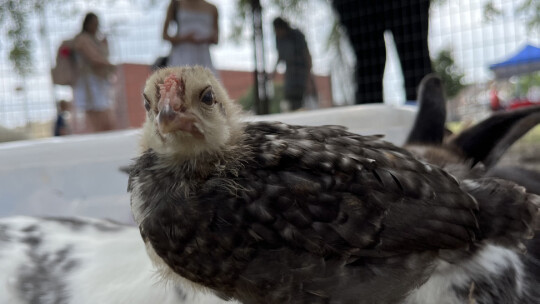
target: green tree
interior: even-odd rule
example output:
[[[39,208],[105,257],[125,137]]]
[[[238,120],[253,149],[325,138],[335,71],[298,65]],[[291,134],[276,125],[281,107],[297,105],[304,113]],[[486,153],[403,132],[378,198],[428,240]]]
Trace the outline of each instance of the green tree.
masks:
[[[16,72],[21,75],[25,75],[29,73],[29,68],[32,62],[31,52],[33,44],[30,38],[30,32],[28,26],[28,15],[32,14],[37,9],[41,9],[40,1],[35,1],[29,0],[25,1],[15,0],[0,0],[0,26],[3,30],[2,34],[6,35],[9,49],[9,59],[13,64]]]
[[[437,55],[432,61],[433,70],[440,76],[443,81],[445,89],[445,92],[448,98],[451,98],[457,95],[464,86],[462,83],[462,79],[464,75],[461,70],[456,64],[451,51],[447,50],[441,50]]]
[[[516,2],[514,12],[510,12],[514,14],[513,18],[523,20],[530,31],[535,30],[540,30],[540,0],[520,0]],[[489,0],[484,5],[484,19],[487,21],[491,21],[502,16],[504,14],[503,10],[496,5],[493,0]]]
[[[280,113],[280,103],[283,98],[283,85],[280,83],[274,83],[274,95],[269,102],[269,113],[272,114]],[[254,111],[253,107],[255,102],[255,95],[254,88],[252,85],[245,94],[236,101],[242,106],[244,110],[249,111]]]
[[[244,38],[244,33],[246,28],[250,27],[251,23],[251,12],[253,0],[237,0],[236,5],[236,14],[233,18],[233,29],[230,39],[237,40]],[[297,16],[306,13],[306,8],[307,0],[256,0],[261,2],[261,6],[265,9],[272,9],[280,12],[287,17]],[[319,0],[324,1],[326,0]]]
[[[517,96],[521,97],[525,97],[527,94],[530,88],[535,87],[540,87],[540,72],[534,72],[536,73],[532,73],[524,75],[520,75],[516,82],[514,86],[514,94]]]

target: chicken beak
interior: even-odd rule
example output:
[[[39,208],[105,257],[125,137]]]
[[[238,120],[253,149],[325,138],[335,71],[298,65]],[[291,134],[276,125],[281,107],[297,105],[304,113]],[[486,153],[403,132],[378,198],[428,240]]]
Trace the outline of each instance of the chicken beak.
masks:
[[[166,104],[159,113],[157,118],[159,131],[161,134],[165,134],[180,131],[186,132],[192,135],[197,138],[204,138],[203,134],[199,129],[196,124],[198,120],[193,114],[188,113],[184,112],[180,112],[174,111],[170,105]]]

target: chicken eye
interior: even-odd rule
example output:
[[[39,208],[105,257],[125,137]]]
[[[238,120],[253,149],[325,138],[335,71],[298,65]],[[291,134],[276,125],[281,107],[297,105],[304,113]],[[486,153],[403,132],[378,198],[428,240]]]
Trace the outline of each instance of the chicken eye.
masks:
[[[207,90],[209,91],[205,92],[201,98],[201,102],[202,102],[207,105],[213,105],[215,101],[214,96],[214,94],[212,90]]]
[[[146,94],[143,93],[144,101],[144,106],[147,112],[150,110],[150,104],[146,95]]]

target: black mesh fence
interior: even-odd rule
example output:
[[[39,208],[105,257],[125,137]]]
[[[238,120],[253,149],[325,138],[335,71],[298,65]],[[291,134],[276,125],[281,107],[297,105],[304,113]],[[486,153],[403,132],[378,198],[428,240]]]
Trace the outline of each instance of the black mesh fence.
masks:
[[[435,70],[445,81],[450,99],[452,119],[478,118],[486,115],[496,107],[507,108],[540,101],[540,76],[534,72],[540,60],[540,51],[534,47],[540,46],[538,0],[529,1],[523,0],[388,0],[380,1],[335,0],[277,1],[263,0],[264,63],[269,73],[273,69],[277,56],[272,20],[279,15],[304,34],[311,54],[314,74],[328,76],[330,97],[323,106],[339,106],[360,103],[381,102],[399,104],[415,100],[417,83],[426,74]],[[18,74],[9,58],[12,42],[8,34],[15,24],[4,11],[0,33],[0,125],[11,130],[17,130],[29,137],[52,136],[52,123],[56,116],[56,101],[61,99],[72,100],[71,87],[52,85],[50,72],[60,41],[73,37],[80,30],[82,18],[87,11],[93,11],[100,17],[102,30],[108,37],[112,62],[119,65],[129,63],[149,65],[159,56],[168,54],[170,46],[161,39],[161,28],[169,0],[97,1],[51,1],[43,3],[43,10],[30,11],[25,18],[31,44],[32,64],[30,72],[25,77]],[[236,39],[231,39],[234,24],[241,22],[238,12],[238,0],[214,0],[219,12],[220,42],[211,49],[215,66],[221,70],[252,71],[255,65],[253,52],[249,11],[244,21],[244,32]],[[282,10],[276,3],[295,4]],[[242,84],[246,95],[251,84],[247,82]],[[515,61],[505,61],[525,50]]]

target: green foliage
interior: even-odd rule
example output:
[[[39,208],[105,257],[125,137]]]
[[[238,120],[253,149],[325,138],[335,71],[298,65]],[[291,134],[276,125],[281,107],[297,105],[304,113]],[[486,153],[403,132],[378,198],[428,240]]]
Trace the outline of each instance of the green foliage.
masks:
[[[248,21],[247,18],[251,16],[250,12],[251,10],[251,0],[237,0],[236,7],[236,14],[232,20],[232,32],[229,38],[236,42],[240,42],[242,39],[244,30]]]
[[[455,63],[452,52],[448,50],[441,50],[437,55],[433,61],[432,59],[432,65],[434,70],[441,78],[444,84],[445,88],[445,92],[448,98],[452,98],[458,94],[460,90],[464,88],[464,86],[462,83],[462,79],[464,76],[460,69]]]
[[[270,107],[269,111],[271,115],[272,114],[280,113],[280,103],[283,98],[283,85],[280,83],[274,83],[274,95],[270,102]],[[255,87],[251,86],[246,94],[245,94],[237,100],[242,106],[244,110],[249,111],[254,111],[253,107],[255,102],[254,88]]]
[[[326,42],[326,49],[330,50],[334,50],[337,57],[341,63],[344,56],[344,51],[342,47],[342,43],[341,43],[344,39],[348,39],[344,31],[343,27],[337,18],[333,22],[331,30]]]
[[[533,29],[540,30],[540,0],[525,0],[522,4],[516,8],[516,13],[520,15],[525,16],[526,24],[529,29]]]
[[[229,38],[235,41],[239,41],[244,38],[243,35],[245,30],[248,25],[251,25],[251,19],[252,4],[253,0],[237,0],[236,5],[236,14],[233,18],[233,30],[231,35]],[[306,12],[306,6],[309,0],[260,0],[261,6],[266,10],[275,10],[281,12],[282,15],[286,17],[291,16],[299,16]]]
[[[26,39],[16,39],[13,43],[12,47],[9,53],[9,59],[14,65],[15,70],[19,75],[24,76],[29,74],[32,62],[31,49],[32,44],[30,40]]]
[[[527,74],[525,75],[521,75],[517,78],[517,82],[514,87],[515,95],[518,96],[522,96],[526,95],[530,88],[535,87],[540,87],[540,72],[536,72],[534,73]]]
[[[33,62],[32,56],[34,44],[33,37],[30,35],[36,30],[29,27],[30,19],[43,15],[46,6],[55,6],[55,8],[61,4],[69,0],[0,0],[0,30],[0,35],[4,35],[7,39],[7,47],[9,54],[9,59],[13,65],[15,72],[22,76],[28,75]],[[44,29],[40,27],[40,32]]]
[[[488,2],[484,5],[484,11],[483,13],[485,22],[486,21],[491,21],[493,20],[502,14],[501,10],[496,7],[492,1]]]
[[[29,73],[32,58],[31,54],[32,42],[30,39],[30,32],[28,28],[28,21],[27,16],[32,13],[35,9],[39,9],[41,6],[36,4],[36,1],[7,0],[3,1],[0,0],[0,24],[3,29],[2,34],[5,34],[10,45],[9,48],[9,59],[14,65],[15,71],[20,75],[25,75]]]
[[[540,30],[540,0],[520,0],[519,4],[515,5],[514,14],[513,18],[524,20],[526,25],[529,30]],[[493,0],[488,0],[484,5],[484,17],[486,21],[491,21],[503,15],[503,11],[495,5]]]

